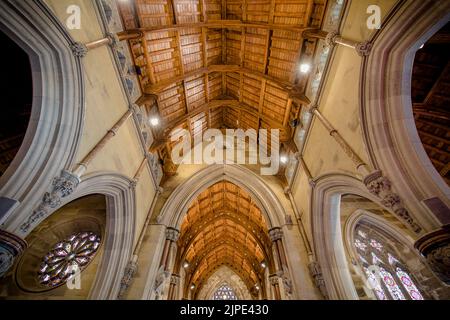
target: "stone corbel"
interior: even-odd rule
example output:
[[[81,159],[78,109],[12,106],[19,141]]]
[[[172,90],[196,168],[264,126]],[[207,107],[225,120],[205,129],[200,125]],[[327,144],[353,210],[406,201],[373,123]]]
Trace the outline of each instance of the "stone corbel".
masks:
[[[38,206],[23,224],[21,225],[20,230],[24,233],[28,232],[29,229],[34,222],[44,217],[53,209],[57,208],[61,203],[62,199],[72,194],[75,190],[81,181],[80,177],[70,172],[63,170],[60,177],[56,177],[53,181],[52,186],[52,191],[45,193],[41,202]]]
[[[384,206],[392,210],[400,219],[408,224],[415,233],[420,233],[422,229],[414,220],[410,215],[406,208],[404,207],[398,194],[394,193],[392,189],[391,182],[387,177],[383,176],[381,171],[378,170],[372,173],[365,177],[363,181],[369,192],[378,197],[381,201]]]
[[[315,261],[313,261],[308,264],[308,267],[310,274],[314,281],[315,286],[317,287],[322,295],[325,299],[328,299],[328,294],[325,283],[319,263]]]
[[[130,261],[129,262],[125,269],[124,274],[122,278],[118,295],[117,299],[123,299],[124,296],[126,292],[131,284],[133,278],[137,270],[138,266],[137,260],[137,256],[134,256],[132,260]]]
[[[86,45],[82,43],[78,42],[75,42],[69,46],[74,56],[78,58],[84,58],[87,54],[88,53],[88,49]]]
[[[448,224],[439,229],[425,235],[416,241],[415,247],[425,258],[430,268],[439,279],[447,285],[450,285],[450,224]]]
[[[14,264],[16,259],[20,256],[27,247],[26,241],[19,237],[3,230],[0,230],[0,278],[6,275],[11,268]]]

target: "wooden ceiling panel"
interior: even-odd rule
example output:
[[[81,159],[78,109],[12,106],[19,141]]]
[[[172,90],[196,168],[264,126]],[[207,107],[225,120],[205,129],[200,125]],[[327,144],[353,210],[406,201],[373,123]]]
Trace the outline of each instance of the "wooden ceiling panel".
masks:
[[[303,96],[309,77],[299,73],[298,64],[303,60],[311,60],[317,42],[305,42],[301,33],[308,27],[320,27],[323,17],[326,0],[137,0],[120,4],[121,16],[129,32],[141,31],[145,36],[140,39],[129,40],[142,90],[146,93],[158,96],[158,106],[164,127],[160,131],[166,135],[179,125],[187,126],[191,133],[199,133],[210,127],[252,129],[269,128],[281,128],[284,141],[290,140],[292,133],[288,123],[300,115],[299,108],[310,102]],[[202,130],[192,127],[193,117],[198,117],[205,126]],[[151,146],[151,150],[158,150],[168,145],[160,142],[163,137]],[[296,101],[296,109],[292,110],[292,101]]]
[[[168,25],[172,24],[173,19],[172,10],[171,6],[170,1],[164,0],[135,0],[138,15],[141,27],[145,27],[163,25]]]

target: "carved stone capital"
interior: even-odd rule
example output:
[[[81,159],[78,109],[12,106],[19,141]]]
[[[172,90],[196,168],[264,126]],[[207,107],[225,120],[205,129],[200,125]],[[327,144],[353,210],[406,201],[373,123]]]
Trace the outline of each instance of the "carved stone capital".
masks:
[[[274,242],[278,240],[281,240],[283,236],[283,232],[280,227],[276,227],[269,230],[269,236],[272,242]]]
[[[426,259],[429,266],[438,278],[447,285],[450,285],[450,224],[442,227],[442,228],[427,234],[417,240],[414,246]]]
[[[88,53],[88,49],[86,45],[82,43],[78,42],[76,42],[72,44],[71,43],[70,48],[75,57],[82,58],[84,58],[87,54]]]
[[[0,230],[0,278],[2,278],[10,269],[14,264],[17,257],[20,256],[27,247],[27,243],[19,237],[3,230]]]
[[[176,242],[178,240],[180,232],[176,229],[168,227],[166,231],[166,239],[171,241]]]
[[[337,31],[333,31],[328,33],[325,39],[325,43],[329,46],[331,47],[335,45],[336,45],[336,41],[339,36],[339,33]]]
[[[277,274],[275,274],[270,276],[269,277],[269,282],[272,286],[279,285],[279,278]]]
[[[170,284],[176,286],[180,283],[180,276],[176,274],[172,274],[170,280]]]
[[[379,196],[381,192],[385,191],[386,192],[390,192],[391,188],[391,185],[390,180],[383,176],[381,171],[378,170],[374,172],[365,177],[363,181],[366,186],[371,193],[376,195]]]
[[[365,42],[358,43],[355,48],[359,56],[364,57],[369,55],[373,46],[371,42],[367,41],[363,41]]]
[[[117,34],[108,32],[106,35],[106,36],[109,40],[110,47],[111,46],[115,50],[120,42],[119,36],[118,38]]]

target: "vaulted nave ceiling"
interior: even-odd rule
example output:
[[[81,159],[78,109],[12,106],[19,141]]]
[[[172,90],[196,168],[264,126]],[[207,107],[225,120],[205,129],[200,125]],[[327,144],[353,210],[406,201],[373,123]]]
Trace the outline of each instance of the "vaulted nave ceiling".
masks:
[[[257,296],[258,292],[255,288],[264,286],[264,265],[273,271],[273,259],[266,221],[259,208],[247,192],[231,182],[222,181],[213,185],[198,195],[191,205],[183,221],[178,245],[179,249],[175,268],[179,269],[187,262],[189,266],[185,270],[188,274],[184,290],[191,290],[189,286],[194,285],[194,294],[198,294],[207,281],[219,268],[226,266],[235,272],[245,283],[249,292]]]
[[[302,107],[309,103],[305,90],[310,73],[300,73],[300,63],[310,63],[316,49],[316,40],[303,38],[302,32],[309,29],[320,29],[326,6],[326,0],[260,0],[256,1],[216,0],[132,0],[119,2],[122,17],[126,30],[124,34],[139,34],[144,36],[129,41],[142,91],[144,95],[138,102],[150,115],[158,115],[161,120],[161,126],[153,132],[156,138],[150,151],[157,151],[164,162],[164,172],[169,175],[177,170],[169,158],[173,146],[169,139],[170,133],[177,129],[188,129],[192,138],[208,128],[280,129],[280,140],[284,149],[296,149],[292,140]]]

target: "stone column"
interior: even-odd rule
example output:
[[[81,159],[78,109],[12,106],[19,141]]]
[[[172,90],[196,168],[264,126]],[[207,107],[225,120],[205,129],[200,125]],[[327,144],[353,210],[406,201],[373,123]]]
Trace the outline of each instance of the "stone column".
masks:
[[[314,105],[309,107],[310,112],[319,120],[329,133],[335,140],[339,145],[344,153],[350,158],[355,165],[357,170],[364,175],[369,173],[367,166],[363,160],[359,156],[343,138],[340,134],[332,125],[321,113],[318,109],[318,107]]]
[[[175,300],[176,298],[176,290],[180,282],[180,276],[177,274],[172,274],[170,279],[170,283],[168,295],[168,300]]]
[[[15,263],[16,258],[20,256],[27,247],[27,243],[19,237],[3,230],[0,230],[0,279],[7,274],[7,273]]]
[[[274,299],[277,300],[281,300],[281,294],[280,289],[278,275],[276,274],[274,274],[269,276],[269,281],[272,287],[274,295]]]
[[[138,261],[139,255],[145,234],[149,225],[154,208],[159,197],[163,190],[162,188],[158,188],[155,195],[150,208],[148,212],[146,220],[139,236],[138,241],[134,250],[132,258],[129,262],[124,271],[124,275],[121,280],[120,289],[117,298],[119,299],[123,299],[138,269]]]
[[[178,239],[180,233],[177,229],[169,227],[168,227],[166,231],[166,241],[164,247],[163,253],[161,259],[160,266],[163,266],[165,271],[168,271],[169,267],[169,257],[170,257],[173,246],[176,242]]]
[[[327,32],[320,30],[306,30],[303,34],[304,37],[325,40],[328,46],[340,45],[354,49],[355,49],[359,56],[363,57],[369,55],[372,48],[372,44],[369,41],[359,42],[347,39],[343,37],[336,32]]]
[[[97,144],[83,159],[75,168],[73,171],[74,174],[79,177],[85,172],[89,164],[96,156],[106,145],[117,133],[122,126],[132,115],[132,111],[128,110],[118,121],[105,135]]]
[[[275,248],[277,262],[278,262],[279,269],[278,271],[282,272],[287,269],[287,262],[282,242],[283,233],[281,229],[282,228],[277,227],[269,230],[269,236]]]
[[[102,46],[109,45],[114,48],[116,48],[118,44],[121,40],[116,34],[108,33],[107,33],[105,37],[88,43],[84,43],[76,42],[69,46],[76,57],[82,58],[86,56],[89,51]]]
[[[438,278],[447,285],[450,285],[450,223],[441,228],[425,235],[416,241],[415,247],[426,259],[428,265]]]

